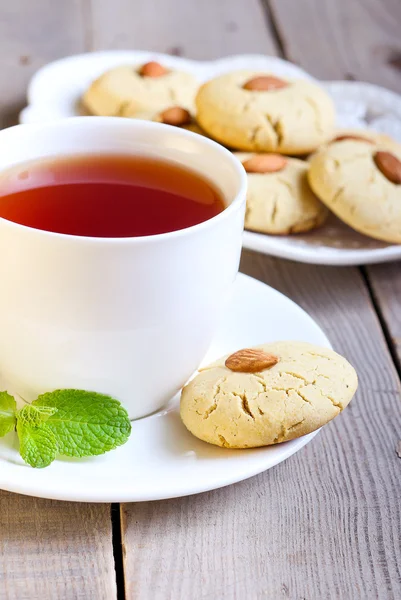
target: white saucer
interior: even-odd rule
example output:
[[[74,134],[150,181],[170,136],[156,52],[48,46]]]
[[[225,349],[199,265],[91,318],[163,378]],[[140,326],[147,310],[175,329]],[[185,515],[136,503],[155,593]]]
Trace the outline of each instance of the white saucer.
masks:
[[[28,90],[28,106],[21,112],[20,119],[22,123],[42,122],[80,114],[79,101],[84,91],[94,79],[106,70],[120,64],[135,64],[157,59],[170,67],[191,71],[201,82],[228,71],[245,68],[272,72],[279,75],[297,78],[313,78],[298,66],[277,57],[258,55],[242,55],[227,57],[219,60],[203,62],[146,51],[120,51],[116,50],[83,54],[69,57],[50,63],[38,71],[31,80]],[[280,257],[308,263],[332,265],[356,265],[391,261],[401,259],[401,245],[386,244],[359,234],[334,218],[330,222],[315,232],[290,236],[271,236],[245,231],[243,244],[245,248]],[[338,127],[369,128],[391,135],[401,143],[401,96],[389,90],[368,83],[343,81],[331,82],[321,82],[333,98],[337,112]]]
[[[48,468],[37,470],[25,465],[18,452],[16,434],[10,434],[0,440],[0,489],[35,496],[63,500],[98,502],[124,502],[157,500],[188,495],[219,488],[245,479],[271,468],[296,452],[311,440],[317,432],[298,439],[271,447],[249,450],[233,450],[221,449],[198,440],[187,431],[180,421],[178,410],[178,399],[174,399],[170,408],[153,416],[134,422],[131,437],[126,445],[103,456],[89,459],[58,459]],[[262,283],[240,273],[237,279],[231,303],[204,363],[209,362],[224,354],[242,347],[280,339],[297,339],[325,346],[331,346],[322,330],[301,308],[277,291]]]

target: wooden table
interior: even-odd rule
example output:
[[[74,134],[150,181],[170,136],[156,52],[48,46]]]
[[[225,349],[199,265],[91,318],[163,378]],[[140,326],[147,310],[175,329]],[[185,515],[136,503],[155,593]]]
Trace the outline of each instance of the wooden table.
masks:
[[[298,454],[268,472],[234,486],[201,495],[170,501],[109,506],[55,502],[0,492],[0,599],[21,600],[107,600],[128,598],[138,600],[250,600],[286,598],[300,600],[401,598],[401,459],[395,451],[401,436],[400,374],[401,370],[401,263],[361,268],[337,268],[302,265],[243,251],[242,271],[270,284],[294,299],[320,323],[337,349],[352,361],[360,375],[360,389],[350,408]],[[287,57],[319,78],[368,80],[401,92],[401,0],[16,0],[0,2],[0,118],[2,127],[14,123],[19,109],[24,105],[26,84],[36,69],[50,61],[69,54],[108,48],[145,48],[204,60],[234,53],[264,53]]]

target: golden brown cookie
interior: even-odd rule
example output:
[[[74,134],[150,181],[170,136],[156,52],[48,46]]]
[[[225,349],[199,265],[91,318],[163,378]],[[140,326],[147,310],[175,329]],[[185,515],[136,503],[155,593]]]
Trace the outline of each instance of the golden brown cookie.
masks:
[[[191,74],[167,68],[155,62],[150,62],[136,67],[126,65],[111,69],[94,81],[85,93],[82,100],[84,105],[91,114],[105,116],[111,116],[134,117],[143,112],[161,112],[173,107],[179,107],[186,110],[193,111],[194,98],[198,87],[196,80]]]
[[[135,119],[147,120],[166,124],[179,127],[186,130],[191,131],[200,135],[207,136],[206,132],[200,127],[193,115],[187,110],[177,106],[178,107],[171,107],[162,111],[143,111],[135,115]]]
[[[320,202],[310,188],[307,178],[308,163],[294,158],[290,158],[275,154],[234,153],[243,164],[248,173],[248,182],[247,203],[245,221],[245,228],[257,232],[280,235],[305,232],[318,227],[323,224],[328,215],[328,211],[324,204]]]
[[[180,413],[185,426],[197,437],[207,442],[229,448],[246,448],[276,444],[307,434],[319,428],[338,415],[349,403],[357,388],[357,375],[352,366],[342,357],[332,350],[301,342],[284,341],[267,344],[244,350],[220,359],[202,370],[182,391]]]
[[[313,151],[332,137],[334,125],[334,105],[330,97],[321,87],[307,80],[291,80],[251,71],[238,71],[220,76],[205,83],[200,89],[196,98],[197,118],[201,126],[210,136],[227,146],[240,150],[265,152],[274,151],[279,153],[300,155]]]
[[[392,243],[401,243],[401,146],[394,143],[389,151],[387,144],[382,145],[365,140],[345,139],[330,144],[311,157],[308,175],[309,182],[316,195],[342,220],[357,231],[377,239]]]
[[[389,149],[392,148],[399,148],[400,144],[387,134],[380,133],[370,129],[339,128],[334,133],[333,138],[327,143],[334,143],[338,141],[345,141],[350,140],[370,142]]]

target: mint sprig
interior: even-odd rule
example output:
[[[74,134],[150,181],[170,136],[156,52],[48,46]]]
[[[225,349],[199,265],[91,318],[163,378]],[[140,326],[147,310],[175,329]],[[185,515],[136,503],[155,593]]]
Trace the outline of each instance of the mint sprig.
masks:
[[[47,427],[54,433],[58,440],[60,454],[73,457],[80,457],[98,455],[109,451],[125,443],[130,435],[131,425],[126,411],[117,400],[101,394],[77,390],[57,390],[57,391],[41,395],[31,404],[36,408],[55,408],[56,412],[50,416],[46,422]]]
[[[15,399],[5,391],[0,392],[0,437],[2,437],[15,428],[16,424],[16,408],[17,408]]]
[[[55,459],[58,453],[58,447],[57,440],[52,431],[43,425],[35,426],[30,423],[25,424],[19,420],[17,422],[17,433],[19,438],[20,448],[20,453],[24,461],[33,467],[38,468],[43,468],[49,466]]]
[[[30,425],[34,427],[38,427],[44,423],[48,420],[50,416],[57,412],[56,408],[48,406],[40,406],[38,407],[33,404],[28,404],[20,410],[16,412],[16,416],[17,420],[20,425]]]
[[[15,399],[6,392],[0,392],[0,438],[16,427],[20,445],[20,453],[25,462],[33,467],[40,468],[48,466],[59,455],[82,457],[100,455],[126,443],[131,433],[131,424],[127,412],[117,400],[107,395],[80,390],[66,389],[43,394],[30,404],[17,411]]]

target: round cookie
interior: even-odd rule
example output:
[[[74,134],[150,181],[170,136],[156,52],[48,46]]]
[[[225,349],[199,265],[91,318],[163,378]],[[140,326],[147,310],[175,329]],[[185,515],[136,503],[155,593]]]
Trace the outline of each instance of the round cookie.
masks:
[[[93,82],[83,96],[82,101],[91,114],[105,116],[135,117],[139,112],[160,112],[172,107],[180,107],[192,111],[198,85],[195,79],[191,74],[174,70],[168,70],[158,63],[152,62],[135,67],[126,65],[109,70]]]
[[[245,218],[245,228],[253,231],[271,234],[282,235],[309,231],[321,225],[327,219],[328,211],[324,204],[320,202],[311,190],[307,180],[308,163],[294,158],[288,158],[280,155],[266,154],[234,153],[248,171],[248,183],[247,202]]]
[[[388,149],[400,147],[399,143],[394,140],[393,138],[386,134],[381,133],[368,129],[362,129],[340,128],[335,131],[333,137],[328,143],[329,144],[339,141],[353,140],[370,142],[379,145]]]
[[[241,351],[229,357],[224,357],[202,370],[182,391],[180,412],[183,423],[196,437],[213,444],[229,448],[246,448],[270,445],[286,441],[309,433],[319,428],[338,415],[349,403],[357,388],[357,375],[352,366],[342,357],[332,350],[301,342],[284,341],[272,343]]]
[[[393,142],[390,151],[387,145],[376,144],[354,139],[347,139],[329,144],[310,158],[308,176],[309,182],[316,195],[342,220],[356,230],[371,237],[391,243],[401,243],[401,146]]]
[[[311,152],[332,137],[335,114],[333,102],[326,92],[317,85],[307,80],[285,80],[251,71],[238,71],[220,76],[206,83],[200,88],[196,97],[197,119],[202,127],[210,136],[227,146],[240,150],[268,152],[273,151],[281,153],[299,155]]]
[[[135,116],[136,119],[148,120],[176,126],[200,135],[207,137],[206,132],[200,127],[191,113],[182,107],[174,106],[162,111],[154,111],[150,112],[148,111],[137,113]]]

